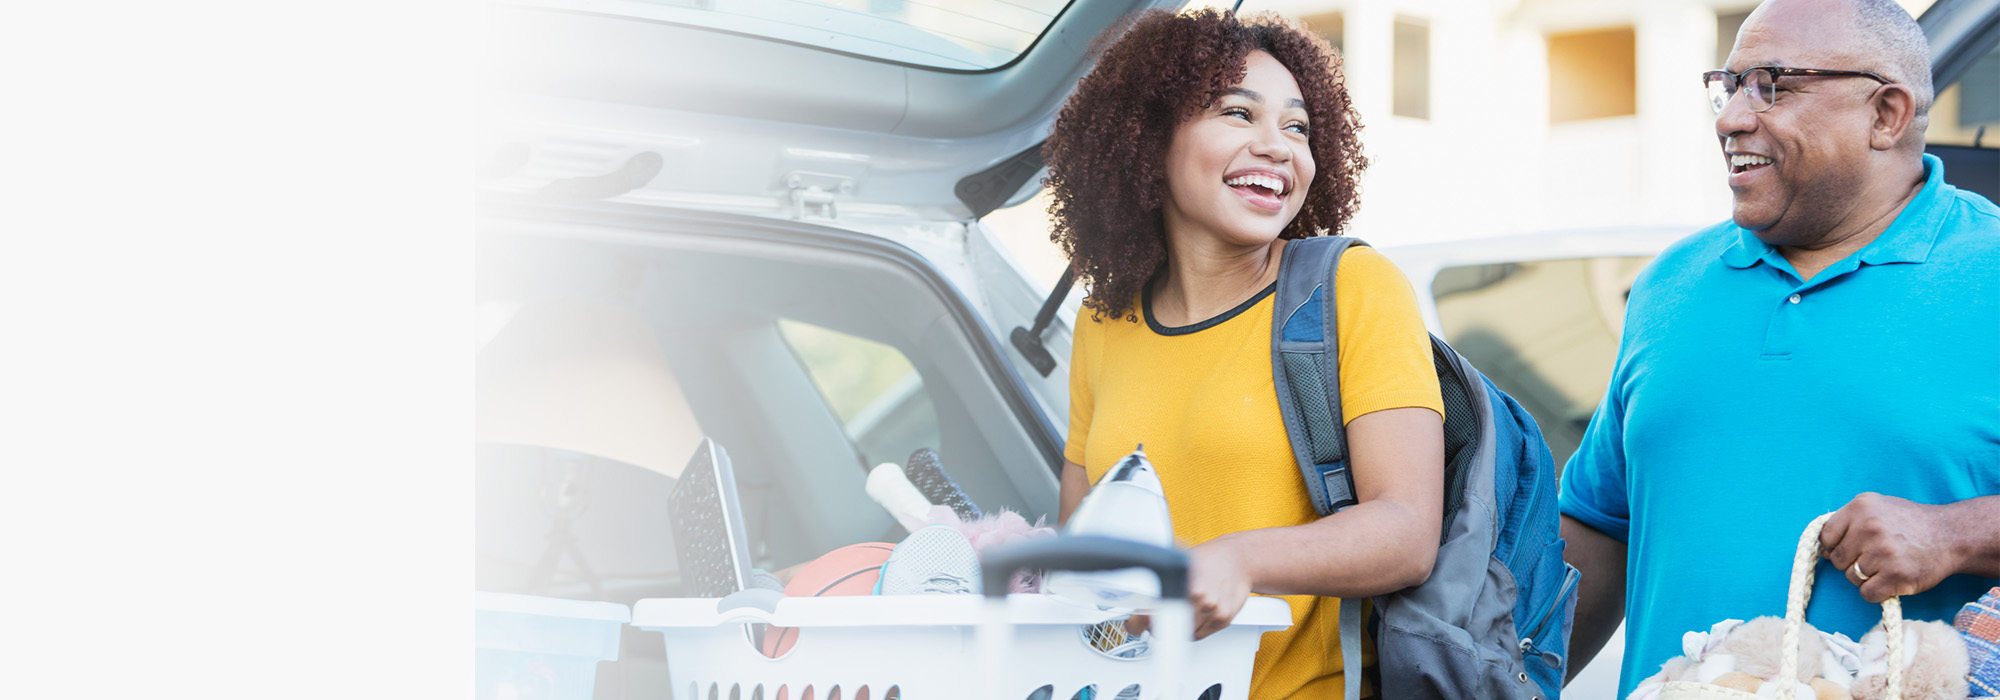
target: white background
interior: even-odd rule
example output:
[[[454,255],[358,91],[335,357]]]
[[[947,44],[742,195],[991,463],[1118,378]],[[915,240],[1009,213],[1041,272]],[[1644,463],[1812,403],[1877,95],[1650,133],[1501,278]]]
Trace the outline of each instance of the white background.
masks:
[[[352,3],[215,2],[7,3],[0,16],[0,370],[0,698],[469,697],[471,686],[471,215],[472,71],[479,6],[464,2],[373,2]]]

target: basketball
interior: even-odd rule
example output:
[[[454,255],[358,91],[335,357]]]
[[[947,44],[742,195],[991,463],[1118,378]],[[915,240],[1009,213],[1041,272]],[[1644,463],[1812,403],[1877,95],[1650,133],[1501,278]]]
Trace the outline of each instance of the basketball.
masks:
[[[786,597],[810,597],[871,595],[880,576],[880,571],[894,547],[894,543],[870,542],[845,546],[818,557],[798,571],[784,589]],[[765,632],[759,649],[768,658],[778,658],[789,652],[798,637],[799,629],[771,626]]]

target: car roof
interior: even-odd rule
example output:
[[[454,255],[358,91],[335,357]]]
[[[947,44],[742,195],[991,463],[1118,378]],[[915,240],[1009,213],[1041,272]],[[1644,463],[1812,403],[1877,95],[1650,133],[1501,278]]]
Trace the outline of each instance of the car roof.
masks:
[[[1575,229],[1382,247],[1381,251],[1416,278],[1418,269],[1430,272],[1456,266],[1594,257],[1653,256],[1669,245],[1696,232],[1700,226],[1629,226]]]
[[[1696,226],[1635,226],[1563,230],[1384,247],[1379,250],[1404,272],[1416,292],[1420,315],[1431,332],[1443,336],[1445,332],[1435,298],[1435,283],[1441,271],[1452,268],[1556,260],[1655,256],[1667,247],[1699,230]]]

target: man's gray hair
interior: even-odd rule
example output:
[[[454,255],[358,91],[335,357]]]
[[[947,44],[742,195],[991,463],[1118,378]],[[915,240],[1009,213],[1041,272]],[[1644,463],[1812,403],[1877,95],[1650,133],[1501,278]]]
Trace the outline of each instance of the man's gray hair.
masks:
[[[1920,27],[1910,13],[1891,0],[1852,0],[1860,36],[1868,44],[1863,55],[1871,57],[1877,65],[1869,67],[1887,78],[1910,89],[1916,100],[1916,122],[1913,126],[1921,133],[1934,97],[1929,45]]]

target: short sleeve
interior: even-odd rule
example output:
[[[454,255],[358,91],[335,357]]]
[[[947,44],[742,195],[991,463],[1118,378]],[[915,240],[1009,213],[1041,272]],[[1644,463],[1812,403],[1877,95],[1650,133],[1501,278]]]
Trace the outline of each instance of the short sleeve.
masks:
[[[1343,424],[1371,412],[1406,407],[1428,408],[1443,416],[1443,404],[1429,340],[1411,285],[1393,263],[1372,248],[1356,246],[1342,254],[1336,276],[1339,367]]]
[[[1623,435],[1624,416],[1622,392],[1618,390],[1627,367],[1621,355],[1604,397],[1589,423],[1578,447],[1561,474],[1558,500],[1560,513],[1573,518],[1619,541],[1627,541],[1629,529],[1629,495]]]
[[[1090,362],[1090,348],[1098,340],[1101,327],[1087,308],[1078,312],[1072,339],[1072,353],[1069,367],[1070,417],[1064,452],[1066,461],[1083,465],[1094,404],[1090,388],[1091,367]]]

